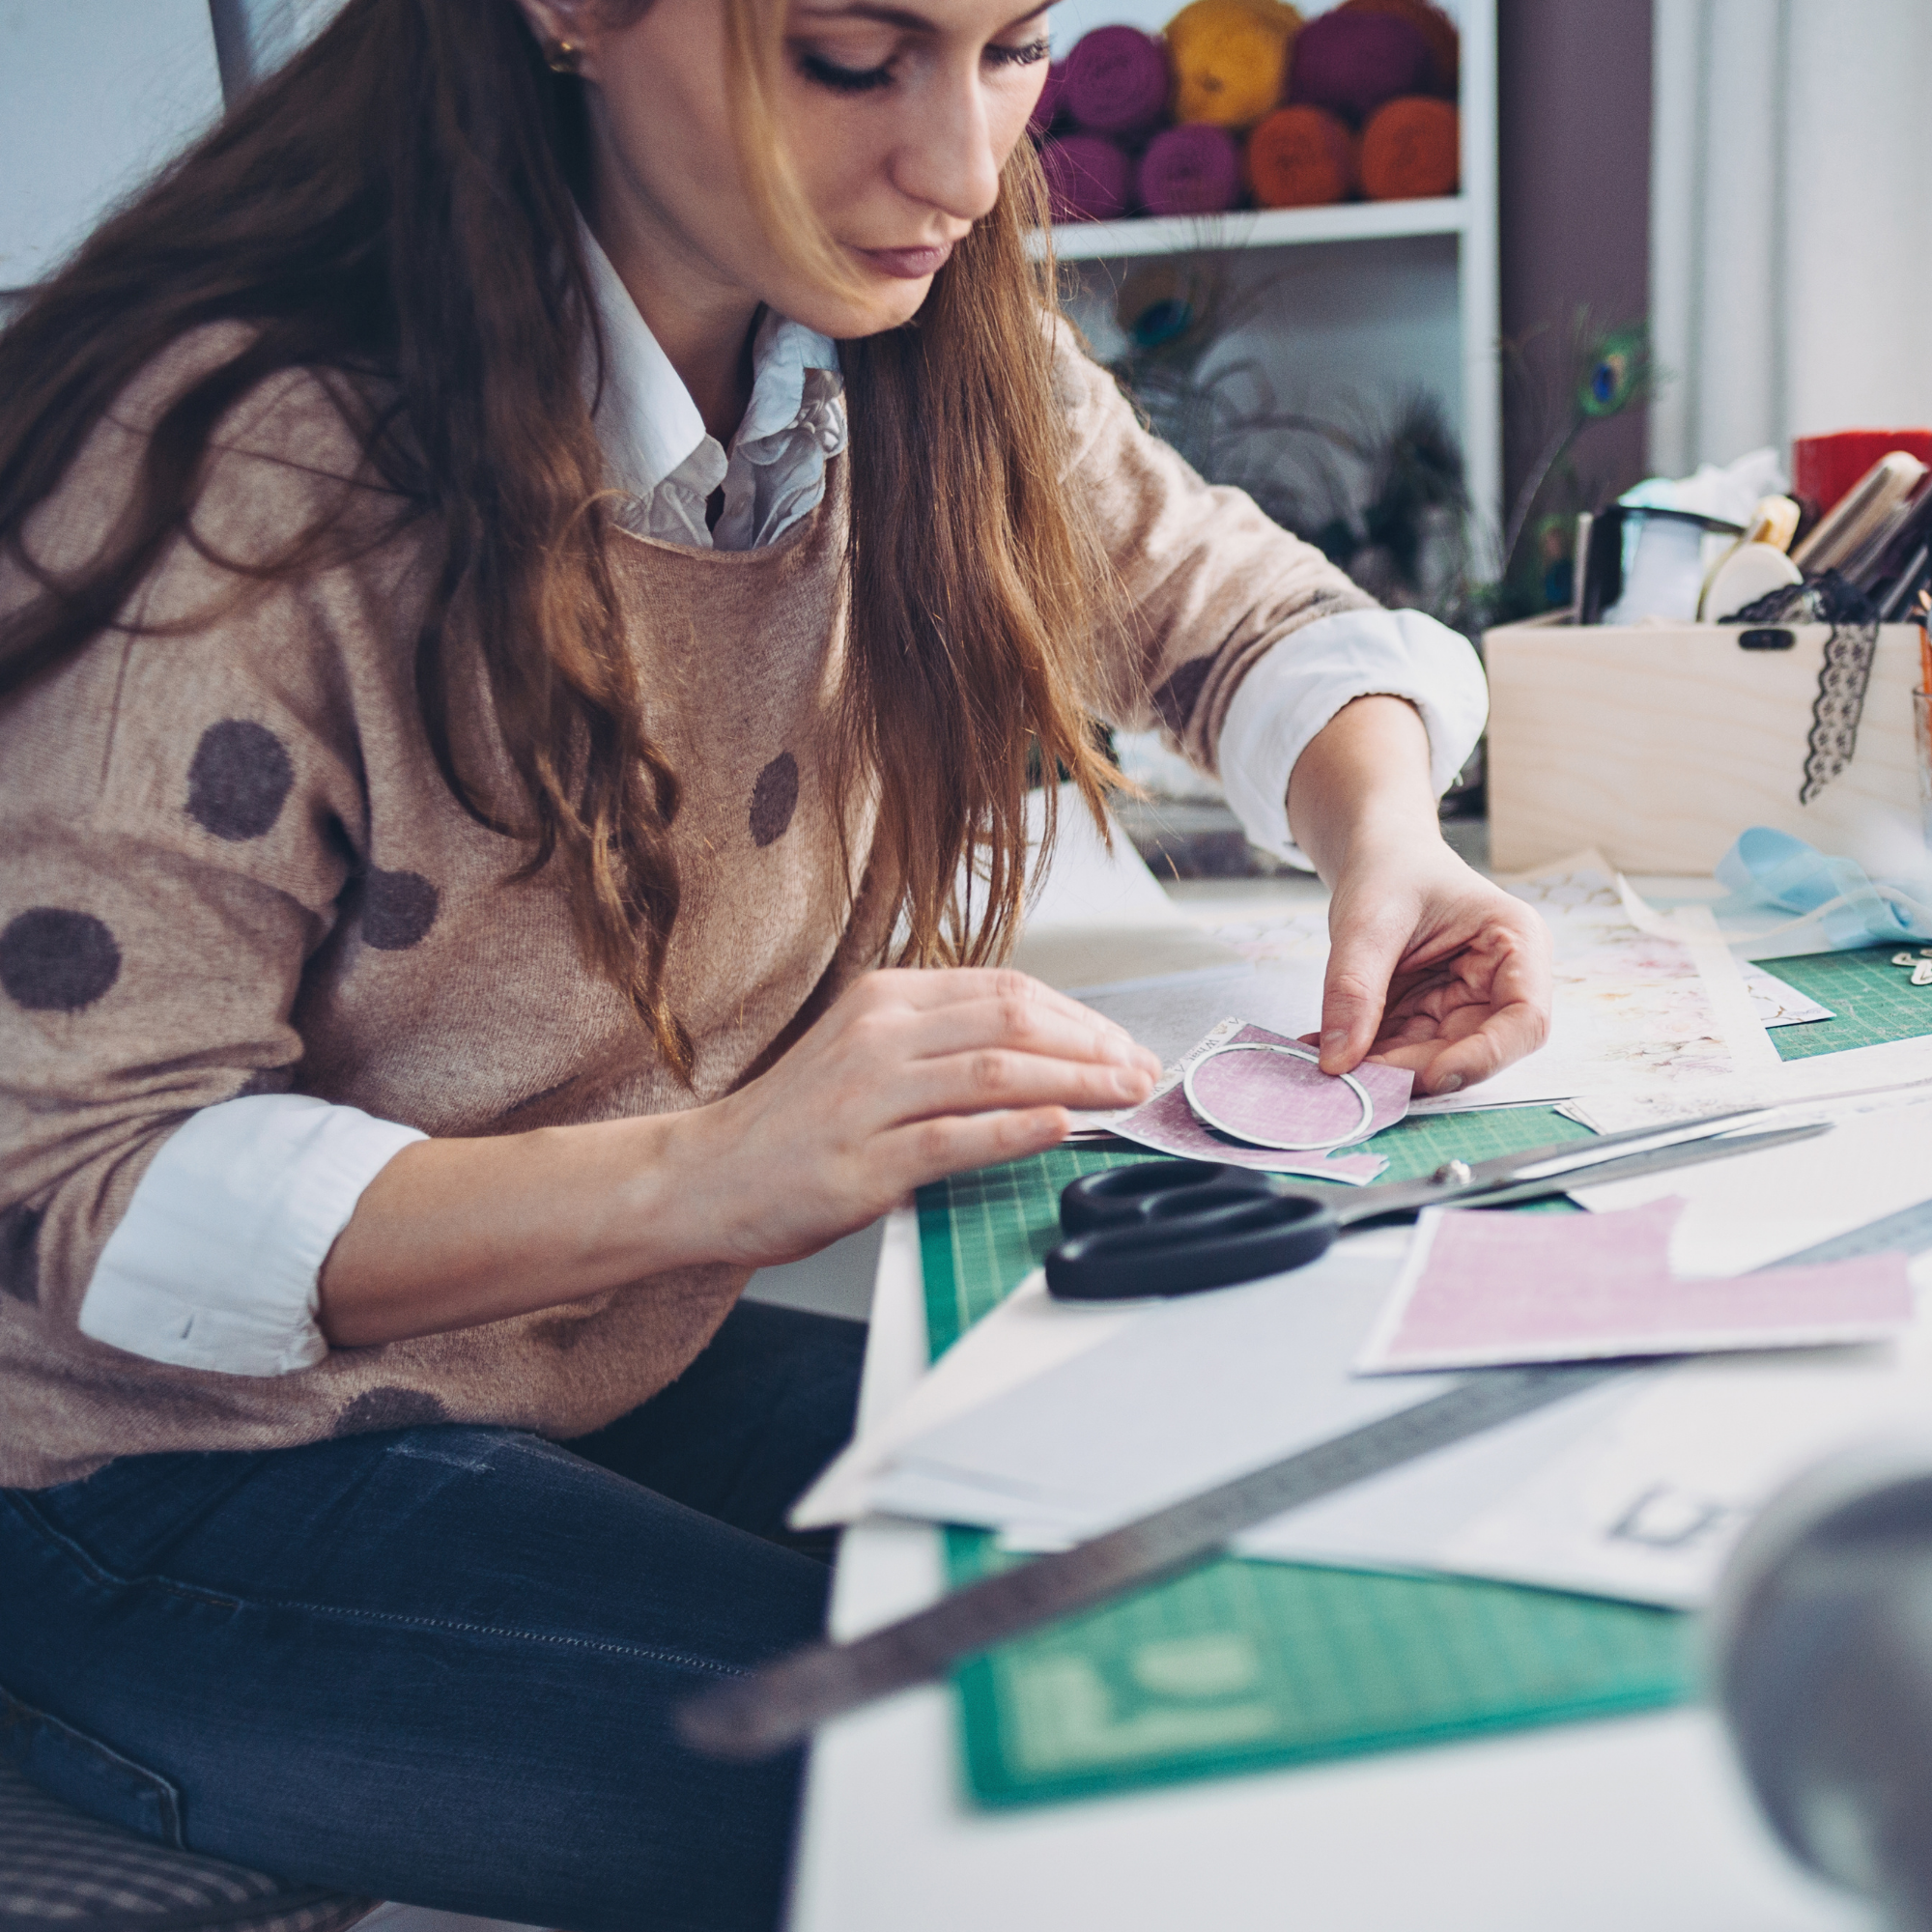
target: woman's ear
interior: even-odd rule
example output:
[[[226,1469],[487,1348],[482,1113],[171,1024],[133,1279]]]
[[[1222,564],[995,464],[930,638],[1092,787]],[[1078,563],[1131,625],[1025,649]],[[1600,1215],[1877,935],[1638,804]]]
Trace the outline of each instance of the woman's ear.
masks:
[[[596,9],[588,0],[516,0],[547,62],[557,71],[582,72],[589,41],[594,38]]]

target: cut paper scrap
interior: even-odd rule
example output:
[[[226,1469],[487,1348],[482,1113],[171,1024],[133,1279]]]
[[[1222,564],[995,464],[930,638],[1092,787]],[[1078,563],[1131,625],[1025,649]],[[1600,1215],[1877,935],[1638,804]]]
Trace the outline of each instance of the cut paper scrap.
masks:
[[[1322,1073],[1314,1050],[1235,1041],[1208,1053],[1196,1063],[1184,1086],[1191,1107],[1205,1124],[1252,1145],[1286,1151],[1332,1151],[1360,1140],[1406,1111],[1408,1078],[1404,1078],[1399,1103],[1377,1105],[1377,1092],[1357,1074],[1337,1078]]]
[[[1189,1107],[1182,1085],[1186,1070],[1221,1046],[1233,1043],[1296,1045],[1282,1036],[1236,1019],[1225,1019],[1208,1032],[1142,1105],[1113,1122],[1113,1131],[1128,1141],[1166,1154],[1246,1167],[1264,1172],[1289,1173],[1362,1185],[1375,1179],[1387,1165],[1383,1156],[1343,1151],[1293,1152],[1250,1146],[1204,1125]],[[1406,1113],[1412,1075],[1405,1069],[1366,1062],[1354,1071],[1373,1103],[1373,1116],[1366,1132],[1374,1133],[1401,1119]],[[1318,1139],[1334,1104],[1304,1082],[1293,1091],[1303,1096],[1280,1113],[1281,1139]],[[1348,1100],[1350,1118],[1359,1118],[1359,1103],[1341,1080],[1325,1081]],[[1304,1121],[1315,1122],[1310,1132],[1295,1131]],[[1257,1055],[1236,1059],[1275,1058]]]
[[[1368,1374],[1865,1342],[1890,1337],[1909,1325],[1914,1311],[1905,1256],[1887,1253],[1832,1263],[1719,1277],[1677,1277],[1668,1261],[1671,1234],[1687,1204],[1673,1196],[1634,1208],[1577,1216],[1520,1216],[1439,1209],[1425,1210],[1399,1280],[1356,1367]]]
[[[1740,973],[1759,1023],[1768,1028],[1812,1023],[1836,1018],[1835,1012],[1757,965],[1741,962]]]

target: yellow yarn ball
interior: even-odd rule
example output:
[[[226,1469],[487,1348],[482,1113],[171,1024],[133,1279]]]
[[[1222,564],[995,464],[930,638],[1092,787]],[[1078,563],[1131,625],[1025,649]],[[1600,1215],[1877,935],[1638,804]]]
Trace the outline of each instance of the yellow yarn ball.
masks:
[[[1278,103],[1283,89],[1290,46],[1301,20],[1295,10],[1278,0],[1193,0],[1166,26],[1165,33],[1176,76],[1174,119],[1240,129],[1259,121]]]

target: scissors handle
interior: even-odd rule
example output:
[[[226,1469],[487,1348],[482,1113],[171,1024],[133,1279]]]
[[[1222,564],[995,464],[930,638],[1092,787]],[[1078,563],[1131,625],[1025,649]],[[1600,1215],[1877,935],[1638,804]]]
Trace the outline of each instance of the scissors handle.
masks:
[[[1048,1292],[1058,1299],[1107,1300],[1197,1293],[1305,1265],[1332,1245],[1340,1227],[1330,1204],[1318,1194],[1285,1188],[1270,1177],[1240,1168],[1195,1162],[1148,1162],[1084,1178],[1062,1191],[1062,1226],[1067,1236],[1045,1257]]]

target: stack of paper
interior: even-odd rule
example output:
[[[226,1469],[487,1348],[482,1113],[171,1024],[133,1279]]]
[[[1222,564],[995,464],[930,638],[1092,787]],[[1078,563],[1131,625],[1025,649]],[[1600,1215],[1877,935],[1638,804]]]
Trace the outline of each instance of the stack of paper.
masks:
[[[979,1378],[963,1409],[909,1416],[883,1454],[861,1441],[804,1503],[804,1520],[846,1520],[868,1510],[996,1528],[1016,1548],[1053,1547],[1079,1539],[1425,1398],[1448,1384],[1438,1375],[1359,1376],[1354,1368],[1403,1271],[1408,1232],[1385,1230],[1349,1237],[1311,1268],[1208,1295],[1106,1313],[1054,1308],[1034,1285],[980,1325]],[[1702,1603],[1742,1523],[1783,1478],[1834,1442],[1895,1418],[1932,1414],[1932,1321],[1915,1320],[1896,1341],[1778,1356],[1742,1355],[1643,1370],[1258,1528],[1236,1546],[1245,1555],[1484,1575],[1680,1605]],[[1861,1225],[1932,1195],[1921,1149],[1932,1145],[1932,1103],[1852,1117],[1824,1138],[1622,1184],[1619,1192],[1684,1196],[1668,1249],[1676,1273],[1735,1273]],[[1051,1335],[1055,1366],[1039,1367],[1030,1340]]]

